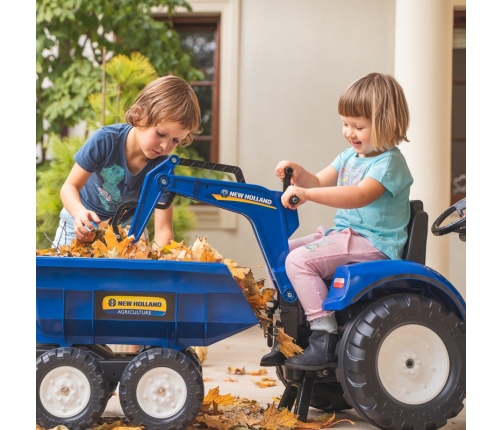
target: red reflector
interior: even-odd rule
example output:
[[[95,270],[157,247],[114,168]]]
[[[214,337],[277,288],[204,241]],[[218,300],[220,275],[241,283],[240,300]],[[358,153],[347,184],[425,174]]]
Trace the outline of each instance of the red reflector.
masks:
[[[345,280],[344,278],[335,278],[333,283],[333,287],[336,288],[344,288],[344,284]]]

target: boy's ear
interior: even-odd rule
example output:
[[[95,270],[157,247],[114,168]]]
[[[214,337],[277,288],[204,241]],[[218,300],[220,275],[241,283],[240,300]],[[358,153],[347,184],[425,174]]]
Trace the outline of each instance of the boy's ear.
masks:
[[[144,119],[145,115],[144,111],[140,106],[136,106],[132,108],[132,116],[134,119],[134,126],[140,126],[144,123]]]

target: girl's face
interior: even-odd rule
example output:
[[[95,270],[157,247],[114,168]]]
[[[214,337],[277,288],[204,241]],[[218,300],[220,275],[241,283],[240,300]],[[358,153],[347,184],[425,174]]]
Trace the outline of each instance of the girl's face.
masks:
[[[138,144],[146,157],[152,159],[170,154],[182,140],[186,138],[190,131],[191,130],[184,129],[180,123],[167,121],[164,121],[147,127],[139,125],[136,128],[136,136]]]
[[[374,149],[370,141],[371,133],[371,127],[372,123],[370,119],[361,116],[359,117],[349,117],[341,116],[343,126],[342,133],[358,155],[360,158],[376,156],[379,152]]]

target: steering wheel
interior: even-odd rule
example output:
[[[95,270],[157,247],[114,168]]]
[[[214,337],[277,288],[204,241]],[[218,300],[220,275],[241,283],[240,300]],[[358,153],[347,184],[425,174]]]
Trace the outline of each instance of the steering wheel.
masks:
[[[444,212],[436,219],[431,228],[431,231],[434,235],[439,236],[447,234],[452,232],[456,232],[460,234],[461,238],[465,238],[466,232],[466,214],[464,213],[466,206],[466,197],[453,205]],[[456,211],[460,217],[459,219],[448,225],[440,227],[442,222],[451,214]]]

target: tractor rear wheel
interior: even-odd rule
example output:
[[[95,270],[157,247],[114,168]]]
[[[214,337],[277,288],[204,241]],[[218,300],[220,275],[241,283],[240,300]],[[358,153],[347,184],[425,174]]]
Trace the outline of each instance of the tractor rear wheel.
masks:
[[[412,294],[399,294],[384,298],[367,307],[346,326],[339,346],[338,367],[336,371],[337,379],[341,382],[345,397],[359,415],[375,427],[386,430],[440,428],[446,425],[448,419],[456,416],[464,407],[463,401],[466,396],[466,337],[465,324],[453,313],[446,310],[435,300]]]

